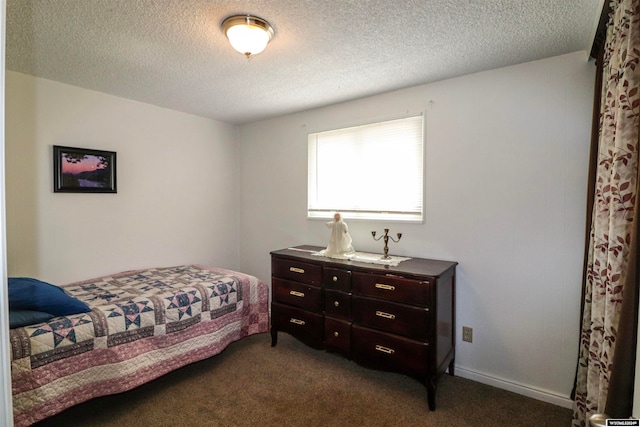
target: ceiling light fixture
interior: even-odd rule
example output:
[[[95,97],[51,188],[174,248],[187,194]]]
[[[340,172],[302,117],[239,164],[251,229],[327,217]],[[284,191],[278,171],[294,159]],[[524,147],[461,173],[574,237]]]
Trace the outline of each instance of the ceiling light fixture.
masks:
[[[247,15],[235,15],[227,18],[222,22],[222,29],[234,49],[243,54],[248,58],[260,53],[265,49],[267,45],[274,35],[274,31],[271,25],[265,20],[258,17]]]

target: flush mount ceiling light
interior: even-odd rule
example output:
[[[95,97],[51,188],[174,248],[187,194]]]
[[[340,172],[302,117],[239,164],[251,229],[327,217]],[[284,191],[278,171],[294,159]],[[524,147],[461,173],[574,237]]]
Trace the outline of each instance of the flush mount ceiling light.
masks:
[[[265,20],[258,17],[247,15],[235,15],[227,18],[222,22],[222,29],[234,49],[243,54],[248,58],[260,53],[264,50],[274,34],[272,26]]]

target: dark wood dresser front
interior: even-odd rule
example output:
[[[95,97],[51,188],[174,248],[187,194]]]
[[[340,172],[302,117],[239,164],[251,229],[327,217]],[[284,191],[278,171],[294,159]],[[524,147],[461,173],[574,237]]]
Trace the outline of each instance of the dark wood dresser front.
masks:
[[[448,369],[450,375],[454,375],[455,341],[455,274],[456,262],[412,258],[401,262],[398,267],[336,259],[312,255],[323,248],[311,246],[300,246],[271,252],[272,272],[271,334],[273,347],[277,344],[278,331],[287,332],[313,348],[336,352],[369,368],[399,372],[417,379],[426,385],[429,408],[435,410],[435,395],[438,378]]]

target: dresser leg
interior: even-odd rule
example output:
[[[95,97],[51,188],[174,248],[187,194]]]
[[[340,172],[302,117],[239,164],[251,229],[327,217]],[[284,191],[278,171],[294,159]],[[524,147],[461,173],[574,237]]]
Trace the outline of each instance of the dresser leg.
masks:
[[[455,374],[454,372],[455,368],[454,364],[454,360],[452,359],[448,366],[448,373],[450,376],[454,376]]]
[[[435,410],[435,405],[436,383],[437,379],[434,377],[430,377],[432,378],[427,378],[426,383],[428,401],[428,405],[430,410],[433,411]]]
[[[270,334],[271,332],[271,346],[274,347],[276,346],[277,342],[277,330],[276,328],[272,326],[271,329]]]

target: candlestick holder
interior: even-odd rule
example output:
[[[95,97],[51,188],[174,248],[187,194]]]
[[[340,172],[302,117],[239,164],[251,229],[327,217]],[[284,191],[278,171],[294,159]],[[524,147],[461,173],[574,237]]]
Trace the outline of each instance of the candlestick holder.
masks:
[[[389,229],[385,228],[384,231],[384,235],[380,236],[381,237],[376,238],[376,231],[371,232],[372,236],[375,241],[378,241],[382,239],[384,240],[384,255],[380,258],[385,259],[389,259],[388,252],[388,242],[390,238],[393,242],[399,242],[402,236],[402,233],[397,233],[397,240],[388,234],[389,230]]]

